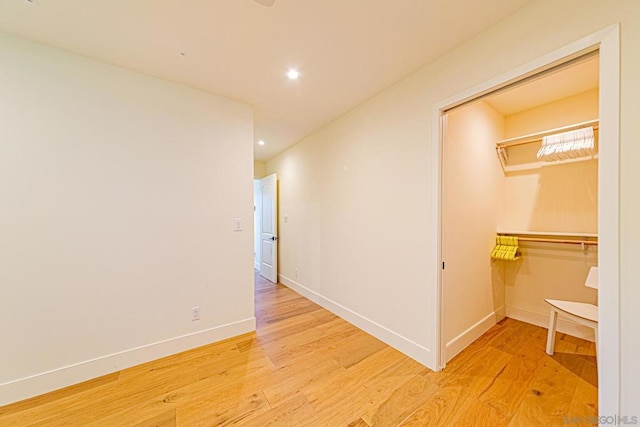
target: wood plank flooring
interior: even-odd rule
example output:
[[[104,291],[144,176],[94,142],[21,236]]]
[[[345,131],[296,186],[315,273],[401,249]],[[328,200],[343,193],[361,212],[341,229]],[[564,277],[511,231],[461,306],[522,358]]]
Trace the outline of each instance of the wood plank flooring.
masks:
[[[597,414],[597,374],[593,343],[560,334],[553,358],[544,353],[547,330],[510,319],[502,321],[450,362],[444,371],[435,373],[283,286],[272,284],[258,277],[256,281],[256,305],[257,331],[128,369],[58,391],[0,408],[0,426],[196,426],[516,426],[563,425],[564,416],[589,416]]]

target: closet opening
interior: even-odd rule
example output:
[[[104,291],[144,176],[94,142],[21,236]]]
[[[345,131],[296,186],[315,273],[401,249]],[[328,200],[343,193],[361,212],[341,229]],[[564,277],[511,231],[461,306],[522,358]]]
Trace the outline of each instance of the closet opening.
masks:
[[[546,332],[549,321],[550,308],[544,306],[544,299],[597,298],[598,329],[597,370],[597,410],[601,413],[620,413],[620,273],[619,269],[620,213],[619,187],[620,119],[620,26],[616,24],[559,48],[521,66],[440,102],[434,106],[432,168],[434,175],[432,213],[430,270],[435,282],[430,323],[435,324],[434,351],[428,361],[437,370],[446,369],[446,361],[480,337],[503,317],[524,317],[523,325]],[[529,84],[542,85],[544,80],[572,67],[587,67],[590,61],[597,61],[597,86],[535,104],[517,106],[499,98],[510,89],[524,89]],[[532,135],[539,139],[596,120],[594,152],[591,160],[562,159],[555,165],[546,165],[538,155],[542,141],[535,148],[526,140]],[[596,292],[584,286],[590,265],[597,265],[599,288]],[[447,141],[451,135],[464,138],[465,133],[471,134],[475,142],[463,150]],[[464,131],[451,126],[453,114],[470,115]],[[497,234],[508,247],[513,237],[518,237],[518,247],[495,252]],[[484,285],[473,285],[479,277],[469,273],[475,268],[484,268]],[[467,185],[467,201],[456,195],[455,186]],[[552,89],[529,90],[530,97],[536,99]],[[564,281],[554,276],[545,283],[534,276],[550,277],[550,272],[557,272]],[[577,266],[585,278],[568,269],[563,262]],[[487,241],[476,243],[475,235],[481,235],[486,227]],[[575,83],[571,77],[559,85],[559,91]],[[553,296],[540,291],[554,282]],[[548,269],[541,272],[532,268],[541,263],[549,264]],[[544,339],[537,354],[547,358]],[[481,163],[492,161],[494,168],[488,172]],[[530,124],[535,115],[548,124]],[[479,130],[484,126],[491,128],[490,137]],[[593,97],[597,97],[597,112],[593,114]],[[546,318],[540,328],[531,324]],[[475,109],[490,113],[483,118]],[[577,328],[588,338],[588,330]],[[461,227],[450,227],[457,220]]]
[[[590,267],[597,265],[599,82],[598,54],[594,52],[578,58],[553,70],[448,110],[444,135],[442,173],[442,259],[447,263],[443,275],[443,340],[445,344],[445,364],[494,323],[506,316],[547,328],[549,311],[545,298],[565,299],[596,303],[597,290],[583,286]],[[543,141],[568,137],[577,132],[592,132],[593,148],[560,152],[549,160],[540,155]],[[594,331],[563,320],[558,326],[558,331],[594,341]],[[500,242],[499,236],[514,237],[513,254],[491,254]]]
[[[569,371],[579,359],[580,373],[597,392],[596,329],[562,316],[558,318],[554,357],[545,354],[550,315],[549,299],[597,305],[598,290],[584,284],[592,267],[599,266],[598,234],[600,93],[600,53],[595,50],[444,111],[442,117],[440,224],[441,271],[440,363],[441,367],[490,330],[495,334],[505,323],[513,328],[508,333],[533,333],[531,340],[540,357],[551,357],[550,363],[566,364]],[[541,328],[519,327],[520,322]]]

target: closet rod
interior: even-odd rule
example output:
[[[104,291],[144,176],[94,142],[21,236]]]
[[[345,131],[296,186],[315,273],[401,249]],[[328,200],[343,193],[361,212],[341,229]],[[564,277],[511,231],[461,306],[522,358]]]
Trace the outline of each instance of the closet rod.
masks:
[[[588,240],[570,240],[564,239],[542,238],[518,237],[518,241],[536,242],[551,243],[575,244],[586,245],[598,245],[598,241]]]
[[[592,120],[571,125],[558,128],[536,133],[521,136],[500,141],[496,144],[498,148],[505,148],[522,145],[542,140],[543,137],[563,132],[574,130],[591,126],[595,130],[599,129],[599,119]]]

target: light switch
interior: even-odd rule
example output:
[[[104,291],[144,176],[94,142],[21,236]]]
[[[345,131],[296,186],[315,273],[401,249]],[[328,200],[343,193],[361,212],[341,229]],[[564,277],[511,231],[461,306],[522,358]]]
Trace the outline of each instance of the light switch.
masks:
[[[235,218],[234,221],[234,231],[242,231],[242,222],[241,218]]]

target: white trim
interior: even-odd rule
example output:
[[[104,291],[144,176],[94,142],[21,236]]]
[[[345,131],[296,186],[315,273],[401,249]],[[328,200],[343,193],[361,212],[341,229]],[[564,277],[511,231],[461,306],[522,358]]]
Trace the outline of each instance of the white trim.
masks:
[[[432,352],[428,349],[407,338],[402,336],[379,324],[310,289],[295,281],[281,274],[279,276],[279,282],[283,284],[299,294],[312,301],[366,332],[424,365],[433,358]]]
[[[498,234],[507,234],[525,236],[544,236],[567,237],[574,237],[595,238],[599,237],[597,233],[565,232],[536,231],[510,230],[503,230],[499,229],[495,232]]]
[[[506,312],[505,307],[503,307],[489,314],[472,326],[450,341],[445,346],[445,363],[449,361],[485,333],[499,321],[506,317]]]
[[[535,325],[547,329],[549,325],[549,313],[543,314],[516,307],[506,307],[506,316],[513,319]],[[561,314],[558,318],[556,331],[562,333],[594,342],[595,340],[595,334],[593,329],[572,321],[567,318],[563,318]]]
[[[619,109],[620,87],[620,51],[619,24],[615,24],[558,49],[519,67],[449,98],[435,105],[432,126],[432,164],[433,176],[430,247],[429,245],[431,276],[437,285],[433,287],[429,303],[436,329],[434,358],[437,369],[441,369],[446,349],[441,339],[442,331],[442,307],[441,202],[441,158],[444,131],[441,121],[447,110],[522,79],[591,51],[600,50],[600,140],[612,142],[600,144],[599,163],[599,194],[598,207],[600,283],[604,284],[599,288],[600,323],[601,339],[598,356],[599,392],[599,412],[607,414],[620,413],[620,300],[619,265]]]
[[[427,267],[433,266],[435,272],[434,276],[436,285],[431,288],[433,293],[430,299],[431,305],[428,311],[431,315],[430,324],[435,325],[435,334],[433,358],[427,366],[436,371],[444,370],[446,349],[442,335],[443,321],[443,304],[442,281],[443,277],[442,238],[442,194],[441,175],[443,156],[443,148],[444,136],[446,131],[447,117],[442,108],[437,106],[434,112],[434,126],[432,126],[432,148],[432,181],[435,185],[432,189],[431,206],[431,217],[435,220],[430,229],[431,233],[428,239],[428,246],[431,250],[431,258],[435,263],[427,262]]]
[[[243,334],[248,332],[255,331],[256,325],[255,317],[247,319],[145,345],[59,368],[0,384],[0,406],[12,403],[85,381],[150,361]]]
[[[598,338],[598,360],[599,414],[621,414],[620,389],[620,321],[619,238],[620,233],[619,218],[619,184],[620,80],[620,50],[619,25],[614,25],[602,36],[600,48],[600,92],[599,103],[600,127],[599,132],[600,144],[598,184],[598,209],[599,255],[598,266],[599,279],[598,300],[599,309]]]

